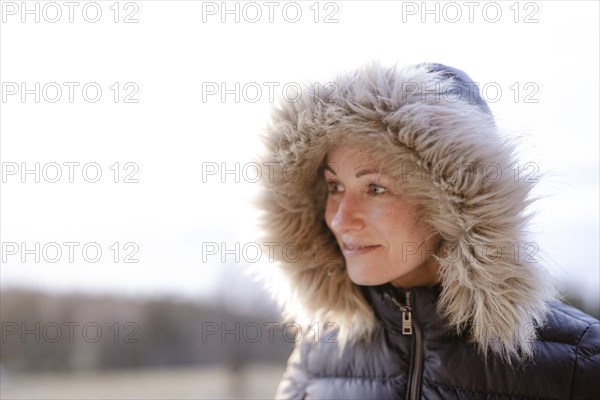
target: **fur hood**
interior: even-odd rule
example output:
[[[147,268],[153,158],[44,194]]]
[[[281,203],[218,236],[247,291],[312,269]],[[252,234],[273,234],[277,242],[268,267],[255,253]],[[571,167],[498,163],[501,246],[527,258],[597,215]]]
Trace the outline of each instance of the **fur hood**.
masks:
[[[451,328],[468,335],[482,353],[493,352],[505,358],[532,355],[531,331],[544,323],[548,300],[554,298],[555,292],[547,273],[535,260],[533,243],[527,242],[526,227],[529,217],[524,210],[532,201],[530,194],[533,184],[515,171],[515,142],[501,135],[486,104],[475,85],[464,72],[438,64],[422,64],[405,68],[387,67],[372,63],[324,84],[305,85],[295,98],[280,102],[274,109],[271,122],[263,135],[266,150],[260,161],[264,187],[258,202],[263,214],[264,243],[268,243],[276,264],[287,283],[284,310],[288,318],[309,323],[334,321],[340,326],[339,337],[346,343],[370,337],[376,326],[375,315],[358,288],[348,277],[343,256],[324,219],[327,190],[322,175],[326,155],[331,146],[343,143],[368,148],[377,159],[383,160],[388,172],[402,185],[404,192],[426,209],[427,222],[444,240],[436,258],[440,264],[441,290],[437,310]]]

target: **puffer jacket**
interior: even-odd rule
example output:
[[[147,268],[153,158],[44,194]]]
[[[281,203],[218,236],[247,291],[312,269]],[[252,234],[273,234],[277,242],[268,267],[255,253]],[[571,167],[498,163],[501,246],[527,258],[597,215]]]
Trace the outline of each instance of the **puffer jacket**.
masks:
[[[486,359],[479,355],[476,348],[457,333],[449,331],[436,311],[436,304],[441,287],[402,289],[387,285],[363,287],[363,292],[375,311],[380,325],[369,342],[360,342],[341,351],[339,344],[332,335],[324,334],[316,342],[314,337],[305,337],[296,347],[289,360],[287,369],[275,397],[289,399],[493,399],[600,399],[600,322],[571,306],[556,302],[551,303],[547,324],[536,332],[538,337],[534,344],[534,357],[526,363],[508,365],[498,358],[491,356]]]
[[[275,108],[263,138],[267,149],[257,164],[262,165],[263,189],[256,203],[265,210],[262,223],[264,250],[276,261],[260,270],[281,302],[286,319],[297,323],[305,332],[334,327],[336,341],[325,331],[314,340],[305,334],[292,356],[276,397],[281,398],[532,399],[600,399],[600,322],[561,302],[549,275],[531,250],[538,251],[528,232],[530,193],[536,180],[524,179],[526,167],[516,159],[516,143],[500,131],[476,84],[462,71],[439,64],[423,64],[402,68],[372,64],[341,75],[329,82],[307,85],[293,101],[283,101]],[[351,281],[339,245],[323,219],[328,192],[322,175],[329,149],[343,143],[371,149],[373,158],[391,159],[392,174],[402,180],[402,187],[424,207],[425,222],[444,239],[439,252],[434,255],[439,265],[439,284],[431,288],[394,289],[390,284],[366,288]]]

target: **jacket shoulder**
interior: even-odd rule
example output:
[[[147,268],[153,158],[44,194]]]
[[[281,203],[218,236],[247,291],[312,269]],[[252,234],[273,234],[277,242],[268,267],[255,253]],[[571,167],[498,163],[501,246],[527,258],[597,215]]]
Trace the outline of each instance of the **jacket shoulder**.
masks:
[[[584,334],[589,330],[597,329],[600,324],[599,320],[570,305],[557,301],[549,302],[549,311],[547,315],[547,321],[544,327],[538,331],[538,336],[540,340],[548,342],[554,342],[578,345],[583,339],[587,339]]]
[[[600,391],[600,383],[597,378],[600,374],[600,321],[570,305],[554,301],[550,306],[547,324],[539,333],[539,339],[548,347],[561,343],[565,344],[563,352],[557,349],[552,353],[559,361],[569,359],[573,361],[570,365],[572,381],[571,388],[571,399],[578,399],[594,398]]]

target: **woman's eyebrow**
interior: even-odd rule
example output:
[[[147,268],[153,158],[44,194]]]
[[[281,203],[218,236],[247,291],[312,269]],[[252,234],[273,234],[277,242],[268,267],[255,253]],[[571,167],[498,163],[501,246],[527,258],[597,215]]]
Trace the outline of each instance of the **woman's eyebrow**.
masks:
[[[325,168],[326,171],[328,171],[334,175],[337,175],[333,168],[329,165],[328,164]]]
[[[366,168],[368,169],[363,169],[357,172],[355,176],[356,178],[360,178],[360,177],[365,175],[374,174],[381,175],[381,171],[373,169],[370,169]],[[329,165],[328,164],[325,168],[326,171],[328,171],[334,175],[337,175],[333,168]]]
[[[358,171],[355,176],[357,178],[361,177],[361,176],[373,174],[381,175],[381,171],[370,169],[365,169]]]

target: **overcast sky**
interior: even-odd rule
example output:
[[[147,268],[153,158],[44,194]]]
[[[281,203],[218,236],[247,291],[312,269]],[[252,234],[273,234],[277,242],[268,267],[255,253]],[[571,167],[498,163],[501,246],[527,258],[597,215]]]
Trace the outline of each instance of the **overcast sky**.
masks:
[[[256,212],[249,203],[258,188],[250,163],[262,147],[257,135],[267,125],[272,102],[298,83],[328,79],[372,60],[403,65],[437,61],[464,70],[481,85],[500,126],[523,138],[522,163],[531,162],[546,176],[535,193],[547,196],[535,206],[538,213],[533,225],[541,255],[560,280],[586,296],[590,304],[598,304],[599,280],[599,2],[428,2],[425,10],[422,2],[362,1],[310,2],[228,2],[226,11],[220,2],[172,1],[80,2],[71,9],[62,2],[27,2],[28,13],[19,2],[3,1],[0,32],[1,134],[2,187],[1,194],[2,288],[22,286],[64,291],[105,292],[133,295],[177,294],[210,299],[249,264],[260,266],[269,260],[254,261],[251,243],[257,240]],[[212,243],[234,249],[239,242],[238,263],[231,252],[223,264]],[[33,170],[39,162],[40,182],[35,183],[35,172],[21,177],[22,166]],[[39,242],[39,262],[22,248],[34,249]],[[239,168],[239,174],[222,172]]]

